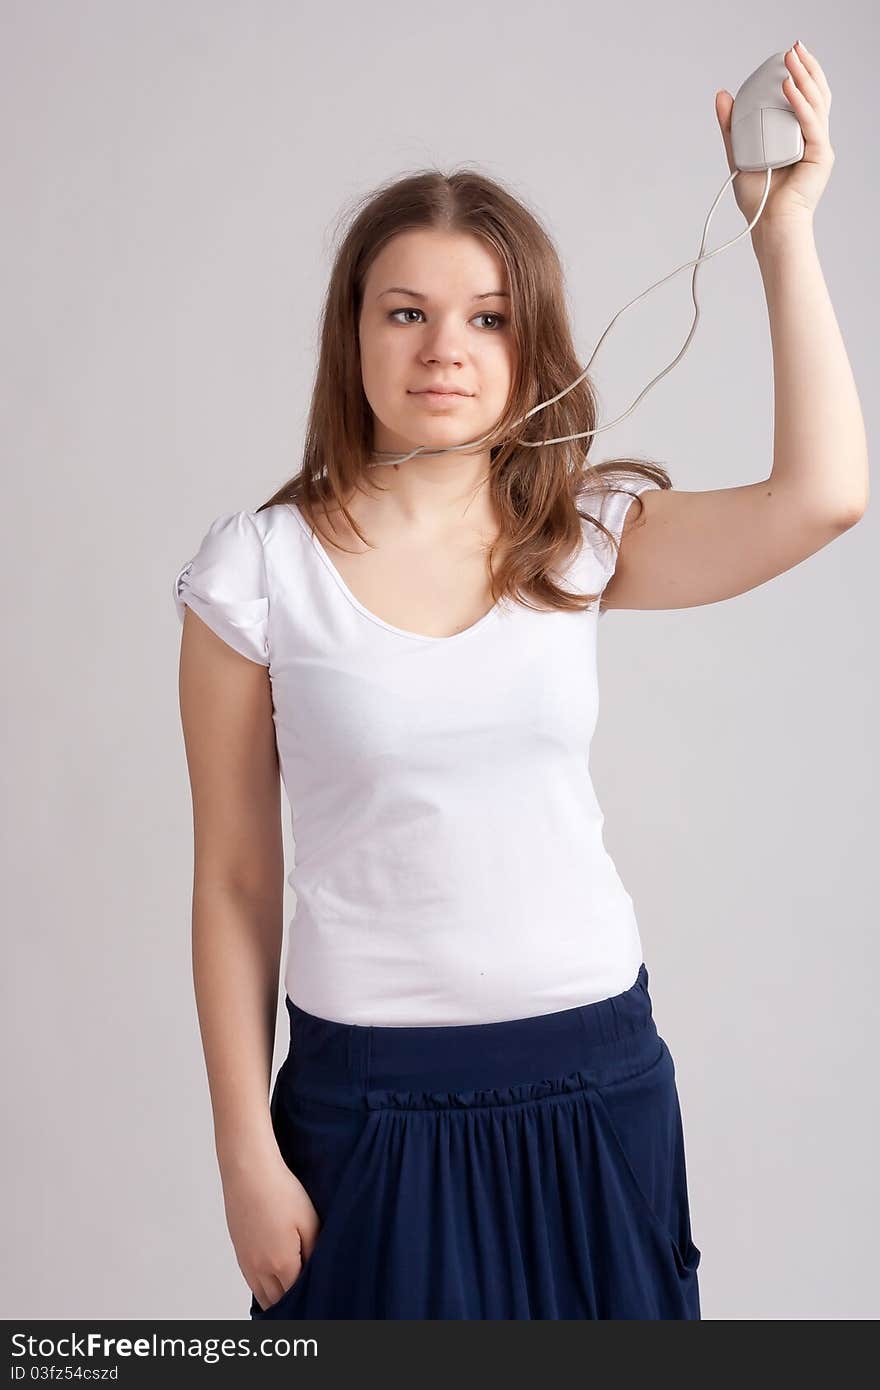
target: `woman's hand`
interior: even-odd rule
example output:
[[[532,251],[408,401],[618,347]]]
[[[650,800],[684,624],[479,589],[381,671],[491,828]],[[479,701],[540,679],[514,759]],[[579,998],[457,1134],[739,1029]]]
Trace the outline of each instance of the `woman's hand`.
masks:
[[[834,155],[829,136],[830,89],[819,62],[799,42],[784,55],[789,74],[781,88],[798,119],[803,135],[805,148],[802,159],[796,163],[773,171],[767,202],[755,229],[796,219],[810,221],[829,179],[834,162]],[[747,222],[751,222],[758,208],[766,180],[765,171],[739,172],[732,185],[736,201]],[[722,134],[730,172],[736,167],[733,159],[730,121],[734,98],[727,90],[720,90],[715,97],[716,114]]]
[[[277,1153],[264,1161],[249,1165],[247,1171],[223,1174],[224,1201],[228,1227],[238,1262],[246,1281],[263,1310],[278,1301],[296,1281],[315,1244],[320,1226],[318,1215],[304,1187]]]

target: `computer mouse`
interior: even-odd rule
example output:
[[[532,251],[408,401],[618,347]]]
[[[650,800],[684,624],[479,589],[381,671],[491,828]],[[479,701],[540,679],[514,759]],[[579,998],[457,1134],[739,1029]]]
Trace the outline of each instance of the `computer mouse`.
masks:
[[[740,172],[781,168],[799,161],[804,155],[804,141],[799,121],[782,88],[785,78],[790,75],[784,60],[784,51],[769,58],[746,79],[736,93],[731,114],[731,141],[734,164]]]

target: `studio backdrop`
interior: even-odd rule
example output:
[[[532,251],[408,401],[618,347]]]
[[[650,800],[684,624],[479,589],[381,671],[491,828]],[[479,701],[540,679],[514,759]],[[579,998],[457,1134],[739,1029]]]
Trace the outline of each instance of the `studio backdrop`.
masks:
[[[496,0],[455,16],[386,0],[364,9],[258,0],[253,3],[44,2],[5,6],[3,57],[3,350],[6,866],[3,1001],[5,1105],[3,1310],[7,1319],[242,1318],[248,1294],[226,1230],[191,971],[192,818],[176,688],[180,634],[170,582],[217,514],[257,507],[300,466],[326,276],[348,209],[375,184],[422,168],[472,166],[505,183],[540,217],[559,249],[582,362],[620,306],[697,252],[705,214],[727,175],[713,98],[801,36],[831,77],[836,170],[816,216],[816,240],[872,436],[876,410],[876,13],[870,5],[771,4],[730,14],[697,4],[605,6],[562,1],[519,12]],[[605,839],[637,908],[660,1030],[674,1054],[686,1126],[691,1208],[705,1319],[870,1319],[879,1315],[876,1256],[878,853],[877,511],[870,508],[859,526],[771,582],[724,602],[668,611],[609,611],[599,625],[601,709],[590,766],[606,818]],[[626,420],[595,438],[591,461],[633,455],[661,461],[683,491],[730,487],[766,478],[773,458],[773,384],[767,306],[748,236],[700,270],[701,317],[692,349]],[[620,414],[680,348],[691,322],[690,272],[682,272],[620,318],[591,368],[604,422]],[[744,223],[729,190],[713,221],[712,245],[740,233]],[[280,991],[276,1067],[288,1043]]]

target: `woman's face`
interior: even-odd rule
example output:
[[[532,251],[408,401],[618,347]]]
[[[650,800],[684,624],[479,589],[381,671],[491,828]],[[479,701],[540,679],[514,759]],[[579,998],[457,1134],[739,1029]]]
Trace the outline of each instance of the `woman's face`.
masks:
[[[515,363],[515,346],[509,324],[509,289],[503,263],[492,248],[471,234],[422,228],[399,233],[382,248],[366,275],[359,330],[363,387],[374,417],[373,448],[404,454],[419,445],[440,448],[483,437],[495,426],[508,401]],[[464,393],[437,397],[423,394],[425,387],[440,385]],[[488,455],[488,449],[478,448],[473,453]],[[467,457],[465,450],[448,458]]]

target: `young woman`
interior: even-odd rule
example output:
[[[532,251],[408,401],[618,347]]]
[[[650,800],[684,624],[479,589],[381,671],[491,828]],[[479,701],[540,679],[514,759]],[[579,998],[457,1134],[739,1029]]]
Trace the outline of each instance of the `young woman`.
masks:
[[[255,1318],[699,1319],[700,1305],[674,1062],[655,1025],[633,902],[606,851],[587,760],[597,715],[596,644],[599,612],[612,608],[662,609],[718,602],[767,581],[838,537],[864,510],[866,478],[859,407],[812,245],[807,206],[827,152],[817,98],[797,71],[817,118],[803,121],[812,167],[780,173],[753,239],[770,306],[777,379],[776,451],[769,477],[722,491],[675,493],[663,467],[630,459],[590,467],[578,442],[528,445],[593,428],[596,401],[587,380],[522,425],[523,415],[579,377],[556,252],[535,218],[507,190],[472,172],[418,174],[375,191],[355,216],[332,267],[303,469],[261,508],[218,516],[173,585],[184,628],[179,686],[195,822],[194,970],[228,1224]],[[283,865],[278,772],[292,807],[295,906],[285,976],[291,1045],[269,1096],[282,936]],[[734,184],[746,215],[763,179],[755,174]]]

